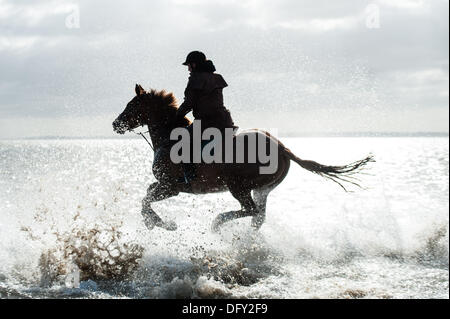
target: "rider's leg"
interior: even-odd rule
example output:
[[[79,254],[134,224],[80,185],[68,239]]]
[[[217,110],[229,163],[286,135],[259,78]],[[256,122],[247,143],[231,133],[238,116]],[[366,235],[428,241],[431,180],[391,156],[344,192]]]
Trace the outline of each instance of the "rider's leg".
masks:
[[[193,124],[190,124],[187,128],[190,138],[190,158],[188,163],[182,162],[183,170],[184,174],[182,183],[183,182],[190,186],[190,182],[196,177],[195,174],[195,165],[193,162]]]

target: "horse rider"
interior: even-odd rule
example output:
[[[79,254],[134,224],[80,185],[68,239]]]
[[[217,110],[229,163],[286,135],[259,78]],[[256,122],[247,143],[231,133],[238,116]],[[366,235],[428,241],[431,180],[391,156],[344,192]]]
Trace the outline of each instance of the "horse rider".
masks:
[[[222,89],[228,86],[220,74],[215,73],[216,69],[212,61],[206,59],[205,54],[199,51],[192,51],[187,56],[185,62],[181,65],[187,65],[190,76],[184,93],[184,101],[179,108],[177,112],[177,117],[182,118],[187,114],[192,111],[195,120],[201,120],[201,130],[212,127],[219,129],[223,133],[225,128],[237,128],[234,124],[229,110],[224,107]],[[195,177],[195,167],[191,160],[190,163],[183,163],[184,173],[184,180],[186,184],[190,185],[190,181]],[[187,127],[192,139],[193,123]]]

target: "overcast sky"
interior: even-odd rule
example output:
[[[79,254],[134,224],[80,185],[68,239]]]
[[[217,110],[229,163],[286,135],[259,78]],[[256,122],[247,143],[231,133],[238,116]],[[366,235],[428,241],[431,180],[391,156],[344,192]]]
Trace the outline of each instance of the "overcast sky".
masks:
[[[231,0],[91,1],[50,1],[0,0],[0,138],[53,135],[113,135],[111,123],[133,96],[135,83],[140,83],[144,88],[169,89],[181,102],[189,74],[182,64],[188,51],[201,50],[212,60],[229,85],[224,91],[226,105],[231,111],[236,123],[242,127],[278,128],[281,133],[376,131],[414,132],[419,131],[448,132],[449,96],[449,54],[448,1],[436,0],[347,0],[333,1],[265,0],[261,1]]]

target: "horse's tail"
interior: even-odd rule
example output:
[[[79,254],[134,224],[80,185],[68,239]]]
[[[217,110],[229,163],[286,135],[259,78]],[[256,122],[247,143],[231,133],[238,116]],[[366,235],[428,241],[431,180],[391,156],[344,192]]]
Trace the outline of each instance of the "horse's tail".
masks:
[[[347,192],[346,188],[342,185],[340,181],[350,183],[360,187],[362,187],[357,183],[358,179],[352,176],[358,173],[370,162],[376,162],[372,154],[370,154],[365,158],[361,160],[356,161],[346,165],[340,166],[334,166],[324,165],[311,160],[304,160],[298,157],[294,154],[287,148],[281,144],[281,147],[289,159],[292,160],[298,164],[303,168],[308,170],[321,176],[329,179],[338,184]]]

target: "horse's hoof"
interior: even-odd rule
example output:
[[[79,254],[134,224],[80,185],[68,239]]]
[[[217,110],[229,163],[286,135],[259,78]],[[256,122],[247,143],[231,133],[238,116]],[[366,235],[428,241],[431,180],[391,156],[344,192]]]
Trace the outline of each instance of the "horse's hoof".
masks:
[[[177,230],[177,226],[175,222],[171,221],[167,221],[169,222],[165,222],[160,225],[160,227],[164,229],[169,231],[173,231]]]
[[[152,230],[155,226],[155,224],[151,221],[144,218],[144,223],[148,230]]]
[[[145,228],[146,226],[148,230],[153,230],[151,229],[155,228],[155,224],[151,218],[149,217],[144,217],[144,222]]]
[[[211,231],[214,233],[218,233],[220,229],[221,223],[220,223],[216,221],[214,222],[213,223],[211,227]]]
[[[144,224],[147,228],[148,230],[152,230],[156,225],[155,221],[150,214],[146,213],[144,215],[144,213],[142,214],[143,218]]]
[[[265,216],[263,215],[259,215],[259,214],[257,215],[252,217],[251,224],[251,225],[255,230],[259,230],[263,224],[265,220]]]

